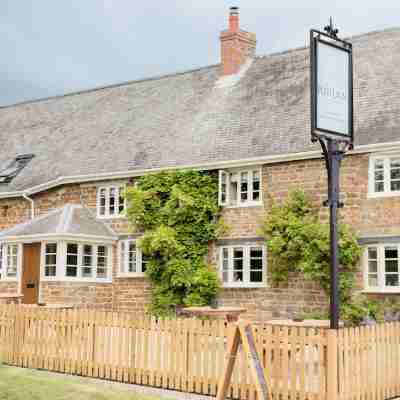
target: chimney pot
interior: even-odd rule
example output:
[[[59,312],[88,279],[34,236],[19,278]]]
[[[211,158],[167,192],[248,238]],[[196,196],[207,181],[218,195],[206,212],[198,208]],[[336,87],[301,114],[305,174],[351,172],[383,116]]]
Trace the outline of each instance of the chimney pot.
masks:
[[[232,32],[238,32],[239,30],[239,8],[237,7],[232,7],[230,8],[229,25],[229,31]]]

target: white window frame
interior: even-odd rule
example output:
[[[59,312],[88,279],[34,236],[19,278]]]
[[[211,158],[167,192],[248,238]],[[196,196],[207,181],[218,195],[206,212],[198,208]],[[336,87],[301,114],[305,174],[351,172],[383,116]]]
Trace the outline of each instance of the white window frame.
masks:
[[[146,275],[142,269],[143,265],[143,255],[141,249],[137,245],[137,239],[126,239],[124,240],[120,240],[118,244],[118,271],[117,276],[121,278],[127,277],[134,278],[145,277]],[[129,251],[128,251],[130,243],[136,243],[136,272],[128,272],[129,264]],[[122,244],[124,244],[125,248],[124,254],[122,254]]]
[[[255,243],[253,244],[245,244],[225,245],[219,246],[219,273],[223,288],[250,288],[265,287],[267,284],[267,267],[266,246]],[[263,279],[262,282],[250,282],[250,248],[262,248],[262,275]],[[233,252],[235,248],[243,248],[244,255],[243,260],[243,282],[233,282]],[[223,282],[223,249],[228,249],[228,282]]]
[[[391,197],[400,196],[400,190],[391,191],[391,180],[390,173],[391,171],[390,166],[391,160],[396,159],[400,159],[400,153],[394,153],[390,154],[381,154],[371,155],[369,160],[368,183],[368,198]],[[377,160],[382,160],[384,166],[383,170],[384,174],[384,192],[375,192],[375,164]]]
[[[22,244],[18,243],[13,243],[0,243],[0,246],[2,246],[1,257],[2,255],[1,272],[1,276],[0,281],[18,282],[21,274],[22,262]],[[16,276],[8,275],[7,252],[6,248],[9,246],[17,246],[17,255]]]
[[[41,280],[44,281],[84,282],[103,283],[112,283],[112,247],[110,244],[86,241],[81,241],[67,240],[65,241],[46,241],[42,242],[41,251]],[[45,245],[48,243],[57,243],[57,257],[56,276],[49,277],[45,275]],[[78,254],[77,277],[66,276],[67,258],[67,244],[76,244],[78,247]],[[89,277],[82,276],[83,267],[83,247],[86,245],[91,245],[93,250],[92,255],[92,275]],[[98,247],[104,246],[106,250],[107,264],[106,266],[107,270],[106,277],[97,277],[97,267]]]
[[[258,206],[262,205],[262,197],[263,193],[262,182],[262,167],[247,167],[245,168],[241,168],[225,170],[219,170],[218,193],[218,203],[219,205],[227,208],[244,207]],[[241,179],[243,173],[247,173],[248,179],[248,198],[245,202],[241,200],[241,187],[240,183]],[[231,205],[231,197],[230,188],[231,176],[232,174],[236,175],[238,183],[236,193],[236,202]],[[258,172],[260,181],[259,196],[259,200],[253,200],[253,178],[254,172]],[[225,174],[226,178],[226,198],[224,202],[222,199],[222,178]]]
[[[103,219],[116,218],[120,218],[125,217],[126,213],[126,196],[124,199],[123,207],[123,211],[119,212],[120,203],[119,201],[121,190],[123,193],[126,189],[126,184],[116,185],[99,186],[97,189],[96,207],[97,211],[97,217]],[[115,213],[113,214],[110,213],[110,192],[113,188],[117,194],[115,204]],[[101,213],[100,196],[103,189],[105,192],[105,212],[103,216]]]
[[[397,247],[398,251],[398,255],[400,259],[400,243],[380,243],[378,244],[372,244],[365,247],[363,257],[363,272],[364,288],[363,292],[370,293],[400,293],[400,267],[398,272],[399,276],[399,286],[395,287],[385,285],[385,278],[386,274],[385,269],[385,247]],[[377,248],[377,272],[378,286],[374,287],[369,285],[368,277],[369,275],[369,265],[368,250],[371,248]]]

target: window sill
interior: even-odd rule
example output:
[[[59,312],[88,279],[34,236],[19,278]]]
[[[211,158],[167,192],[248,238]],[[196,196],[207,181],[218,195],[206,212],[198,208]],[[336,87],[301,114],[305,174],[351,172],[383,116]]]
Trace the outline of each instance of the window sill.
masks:
[[[391,289],[378,289],[380,288],[374,289],[365,289],[361,291],[361,293],[366,294],[400,294],[400,286],[399,288]]]
[[[383,192],[379,193],[369,192],[367,196],[368,199],[389,198],[394,197],[400,197],[400,192]]]
[[[72,278],[60,277],[62,278],[56,277],[52,278],[48,277],[42,277],[40,281],[43,282],[65,282],[86,283],[112,283],[112,279],[102,279],[82,278]]]
[[[223,283],[222,288],[231,289],[249,289],[266,288],[267,286],[267,284],[266,283],[254,284],[248,284],[242,283],[244,284],[224,284]]]
[[[145,278],[146,276],[146,274],[144,273],[120,273],[118,274],[117,274],[116,278]]]
[[[16,277],[2,277],[4,278],[0,278],[0,283],[3,282],[18,282],[18,278]]]
[[[262,207],[263,205],[263,203],[262,202],[259,202],[255,203],[246,203],[235,205],[219,205],[224,209],[232,209],[241,208],[258,207]]]
[[[120,215],[106,216],[102,216],[97,214],[97,219],[107,220],[118,219],[125,219],[127,218],[126,215]]]

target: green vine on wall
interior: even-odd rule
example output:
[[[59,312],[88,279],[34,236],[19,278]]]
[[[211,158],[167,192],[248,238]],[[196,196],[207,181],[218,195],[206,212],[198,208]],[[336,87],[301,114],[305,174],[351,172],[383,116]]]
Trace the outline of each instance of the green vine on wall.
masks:
[[[265,238],[270,257],[269,264],[273,281],[287,281],[290,272],[299,272],[307,279],[319,282],[322,288],[329,294],[330,288],[330,252],[329,225],[319,222],[318,211],[314,208],[304,192],[300,190],[293,190],[283,204],[273,204],[264,221],[262,231]],[[352,295],[356,285],[356,276],[361,250],[354,233],[344,224],[339,224],[339,261],[340,267],[339,282],[340,298],[342,313],[342,318],[352,320],[361,319],[365,309],[374,309],[365,299],[354,301]]]
[[[135,187],[127,189],[127,215],[131,222],[145,234],[139,241],[139,246],[147,260],[146,273],[153,285],[151,312],[156,315],[168,315],[174,312],[176,306],[185,305],[190,306],[207,304],[218,294],[219,284],[217,273],[206,261],[209,242],[217,237],[219,226],[218,185],[217,178],[209,174],[196,171],[169,171],[142,176]]]

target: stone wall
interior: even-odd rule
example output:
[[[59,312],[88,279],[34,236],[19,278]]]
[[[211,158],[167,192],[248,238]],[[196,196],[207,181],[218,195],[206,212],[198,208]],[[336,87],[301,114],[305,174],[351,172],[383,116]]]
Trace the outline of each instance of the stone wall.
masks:
[[[325,166],[323,160],[306,160],[264,166],[262,179],[263,187],[263,206],[253,207],[225,208],[222,213],[225,223],[230,227],[221,238],[221,240],[247,238],[260,239],[259,227],[273,200],[279,202],[284,200],[291,189],[302,188],[309,194],[315,206],[321,207],[320,216],[323,221],[328,222],[328,209],[320,206],[326,198],[327,184]],[[360,236],[376,236],[384,234],[400,235],[400,197],[368,199],[368,155],[352,155],[345,158],[342,166],[341,181],[342,199],[346,206],[340,210],[340,219],[350,225]],[[287,284],[273,285],[269,278],[265,288],[244,289],[238,288],[221,290],[220,302],[226,305],[245,306],[249,311],[247,316],[258,319],[266,319],[287,316],[288,310],[301,311],[327,310],[328,300],[316,283],[310,282],[297,275],[292,275]],[[117,264],[116,249],[114,245],[113,284],[94,284],[53,282],[41,284],[41,301],[52,303],[76,303],[89,304],[101,308],[130,310],[136,312],[145,309],[150,299],[151,286],[146,278],[116,278]],[[68,202],[83,204],[96,212],[96,199],[97,187],[103,183],[84,183],[65,186],[47,191],[34,196],[36,215],[41,215]],[[0,200],[0,230],[28,220],[30,214],[29,203],[22,198]],[[106,221],[119,234],[132,233],[133,229],[124,218],[115,218]],[[17,285],[0,281],[0,293],[17,291]],[[213,265],[218,265],[215,243],[210,248],[210,260]],[[360,289],[362,289],[362,271],[357,274]]]

